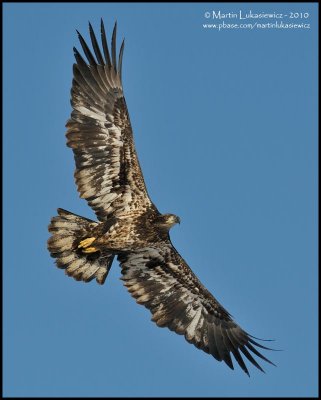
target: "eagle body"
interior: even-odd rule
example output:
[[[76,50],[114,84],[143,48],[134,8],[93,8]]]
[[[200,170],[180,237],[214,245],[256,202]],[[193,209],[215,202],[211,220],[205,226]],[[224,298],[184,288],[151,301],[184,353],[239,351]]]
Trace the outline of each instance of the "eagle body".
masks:
[[[120,214],[117,218],[113,217],[93,227],[92,230],[86,232],[85,236],[79,243],[91,236],[94,240],[89,243],[96,251],[103,252],[107,250],[116,254],[120,252],[129,252],[146,247],[146,243],[153,245],[157,245],[169,239],[168,231],[175,223],[179,221],[178,217],[172,214],[159,215],[152,211],[141,214],[135,212],[131,212]],[[83,247],[84,254],[86,252],[86,247]],[[79,244],[78,247],[82,248]]]
[[[64,269],[66,274],[79,281],[88,282],[94,279],[101,285],[105,282],[115,257],[120,262],[123,284],[139,304],[144,305],[152,314],[152,319],[159,327],[166,327],[180,335],[195,346],[234,369],[232,356],[244,372],[249,375],[244,357],[257,368],[264,371],[253,355],[273,365],[257,348],[268,349],[240,327],[226,310],[199,280],[171,242],[169,232],[171,227],[180,221],[176,215],[160,213],[149,197],[135,148],[132,128],[122,86],[122,65],[124,46],[123,40],[118,56],[116,50],[116,23],[112,34],[111,47],[108,46],[104,24],[101,20],[101,42],[100,46],[90,23],[89,30],[93,52],[78,31],[78,37],[86,59],[74,48],[75,59],[71,95],[72,114],[66,124],[67,146],[72,149],[76,167],[74,177],[80,197],[86,200],[97,216],[97,222],[60,208],[57,215],[52,218],[49,227],[50,237],[47,244],[50,253],[59,268]]]

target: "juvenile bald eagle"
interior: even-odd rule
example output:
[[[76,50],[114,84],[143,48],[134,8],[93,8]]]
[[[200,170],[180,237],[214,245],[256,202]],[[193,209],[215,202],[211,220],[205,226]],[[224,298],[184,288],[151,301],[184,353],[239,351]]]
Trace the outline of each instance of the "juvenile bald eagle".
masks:
[[[76,165],[75,179],[81,198],[85,198],[96,213],[99,223],[58,208],[58,215],[52,218],[48,229],[52,235],[48,241],[48,248],[58,267],[64,269],[66,274],[78,280],[88,282],[95,278],[100,285],[104,283],[116,255],[120,263],[123,283],[135,299],[151,311],[153,320],[160,327],[166,327],[183,336],[188,341],[233,369],[231,353],[244,372],[250,375],[241,354],[259,369],[263,370],[251,353],[272,364],[256,347],[267,349],[237,325],[225,309],[201,283],[171,243],[169,229],[181,220],[173,214],[161,214],[149,197],[135,149],[131,124],[123,92],[121,73],[124,45],[123,40],[117,60],[116,51],[116,23],[112,35],[110,54],[107,42],[103,21],[101,21],[101,31],[102,51],[91,25],[89,29],[94,55],[78,31],[79,40],[87,60],[74,48],[76,62],[73,66],[73,77],[71,93],[72,114],[67,123],[67,144],[73,151]]]

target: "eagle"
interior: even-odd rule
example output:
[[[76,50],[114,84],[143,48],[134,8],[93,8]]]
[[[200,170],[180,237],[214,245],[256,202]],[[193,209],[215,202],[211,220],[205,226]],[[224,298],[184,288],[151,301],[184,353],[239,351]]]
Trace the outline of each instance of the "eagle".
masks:
[[[72,149],[76,166],[74,176],[80,197],[86,200],[97,216],[98,223],[58,207],[58,215],[52,218],[48,229],[51,234],[47,244],[51,256],[55,258],[56,265],[78,281],[88,282],[94,279],[101,285],[105,282],[115,257],[119,260],[124,285],[138,304],[144,305],[152,313],[152,320],[160,327],[166,327],[184,337],[187,341],[233,369],[232,355],[242,370],[249,376],[249,371],[244,361],[244,357],[257,368],[264,372],[254,355],[268,363],[275,365],[257,349],[273,350],[258,342],[259,339],[246,332],[233,320],[231,315],[203,285],[173,245],[169,233],[171,227],[181,221],[175,214],[162,214],[149,197],[133,140],[133,132],[122,86],[122,66],[124,47],[123,39],[118,55],[116,51],[116,41],[117,21],[114,26],[110,48],[108,45],[103,20],[101,19],[101,47],[89,22],[89,31],[93,52],[89,47],[81,34],[76,31],[86,60],[74,46],[74,58],[71,96],[72,113],[66,124],[67,146]]]

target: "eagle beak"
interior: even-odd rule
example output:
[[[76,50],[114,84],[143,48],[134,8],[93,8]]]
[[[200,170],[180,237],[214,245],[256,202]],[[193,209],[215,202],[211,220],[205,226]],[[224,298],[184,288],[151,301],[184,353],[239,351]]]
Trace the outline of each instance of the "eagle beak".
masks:
[[[177,221],[179,225],[180,223],[181,222],[179,217],[177,217]]]

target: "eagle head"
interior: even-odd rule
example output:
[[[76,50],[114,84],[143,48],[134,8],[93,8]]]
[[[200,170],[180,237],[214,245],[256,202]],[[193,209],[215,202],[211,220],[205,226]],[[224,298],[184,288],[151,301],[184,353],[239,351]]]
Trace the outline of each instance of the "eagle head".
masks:
[[[173,214],[163,214],[156,218],[155,224],[161,229],[164,229],[168,230],[174,225],[178,223],[180,224],[180,218],[177,216]]]

